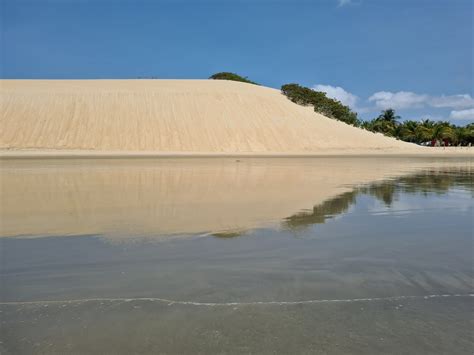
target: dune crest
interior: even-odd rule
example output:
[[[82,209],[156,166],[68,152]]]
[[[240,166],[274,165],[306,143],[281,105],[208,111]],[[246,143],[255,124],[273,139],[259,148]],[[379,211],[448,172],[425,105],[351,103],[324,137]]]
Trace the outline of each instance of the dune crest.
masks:
[[[76,152],[123,152],[223,154],[269,153],[280,154],[306,154],[328,152],[332,150],[415,151],[424,151],[421,147],[362,130],[313,112],[312,108],[296,105],[275,89],[231,81],[209,80],[1,80],[0,150],[4,151],[25,150]]]

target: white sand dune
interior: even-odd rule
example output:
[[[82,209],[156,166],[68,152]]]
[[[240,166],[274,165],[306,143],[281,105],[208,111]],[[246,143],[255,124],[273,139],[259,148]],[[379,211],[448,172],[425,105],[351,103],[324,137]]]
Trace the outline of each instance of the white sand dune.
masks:
[[[299,106],[290,101],[276,89],[229,81],[199,80],[1,80],[0,148],[3,153],[15,151],[31,152],[35,151],[72,154],[79,152],[125,154],[129,153],[170,154],[314,154],[338,151],[343,152],[424,152],[423,148],[353,127],[313,112],[312,108]]]

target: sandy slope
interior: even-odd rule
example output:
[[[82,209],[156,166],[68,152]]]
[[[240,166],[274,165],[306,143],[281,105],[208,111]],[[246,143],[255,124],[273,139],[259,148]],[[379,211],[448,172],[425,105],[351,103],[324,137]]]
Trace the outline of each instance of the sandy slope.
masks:
[[[234,154],[250,153],[273,154],[307,154],[351,150],[363,153],[369,151],[420,152],[423,148],[358,129],[316,113],[310,108],[293,104],[276,89],[228,81],[194,80],[1,80],[0,149],[4,152],[8,150],[24,150],[45,152],[60,151],[69,154],[84,152],[88,154],[109,152],[115,154],[144,152],[148,154],[159,153],[181,154],[185,153]]]

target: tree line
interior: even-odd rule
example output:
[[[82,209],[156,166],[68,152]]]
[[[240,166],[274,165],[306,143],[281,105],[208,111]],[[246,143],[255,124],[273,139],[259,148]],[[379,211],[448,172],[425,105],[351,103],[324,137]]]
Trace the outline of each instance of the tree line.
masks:
[[[474,144],[474,123],[470,123],[464,126],[458,126],[447,121],[434,121],[427,119],[418,121],[414,120],[406,120],[400,123],[400,116],[396,115],[395,110],[391,109],[383,110],[379,116],[369,121],[365,121],[361,123],[360,127],[370,131],[382,133],[387,136],[393,137],[408,142],[425,145],[436,146],[445,146],[450,145],[459,146],[465,146]]]

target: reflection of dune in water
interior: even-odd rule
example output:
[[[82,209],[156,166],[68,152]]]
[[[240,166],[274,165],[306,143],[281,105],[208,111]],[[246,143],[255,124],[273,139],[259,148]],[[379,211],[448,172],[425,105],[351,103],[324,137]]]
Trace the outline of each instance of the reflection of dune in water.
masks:
[[[442,167],[424,170],[407,175],[389,179],[360,186],[355,186],[352,191],[349,191],[324,201],[320,204],[316,205],[309,211],[302,211],[286,218],[284,222],[284,226],[291,229],[298,229],[315,224],[325,223],[326,220],[349,210],[350,206],[356,203],[356,197],[361,194],[366,194],[372,196],[384,203],[387,208],[391,206],[399,193],[417,193],[425,195],[432,193],[441,194],[446,193],[453,188],[461,188],[469,190],[474,196],[474,187],[472,182],[473,174],[472,167],[467,167]]]
[[[393,177],[409,176],[428,168],[439,169],[450,166],[471,169],[471,163],[467,161],[457,163],[440,161],[385,159],[341,159],[320,158],[316,159],[243,159],[239,162],[233,159],[89,160],[46,160],[3,161],[1,167],[2,202],[1,207],[1,236],[46,236],[99,234],[116,239],[182,234],[210,233],[222,237],[232,237],[243,231],[259,227],[278,226],[283,219],[288,224],[323,223],[328,206],[334,208],[334,215],[344,210],[354,197],[354,185],[363,185]],[[306,209],[313,211],[313,217],[297,213]],[[388,186],[377,188],[373,194],[382,193]]]

